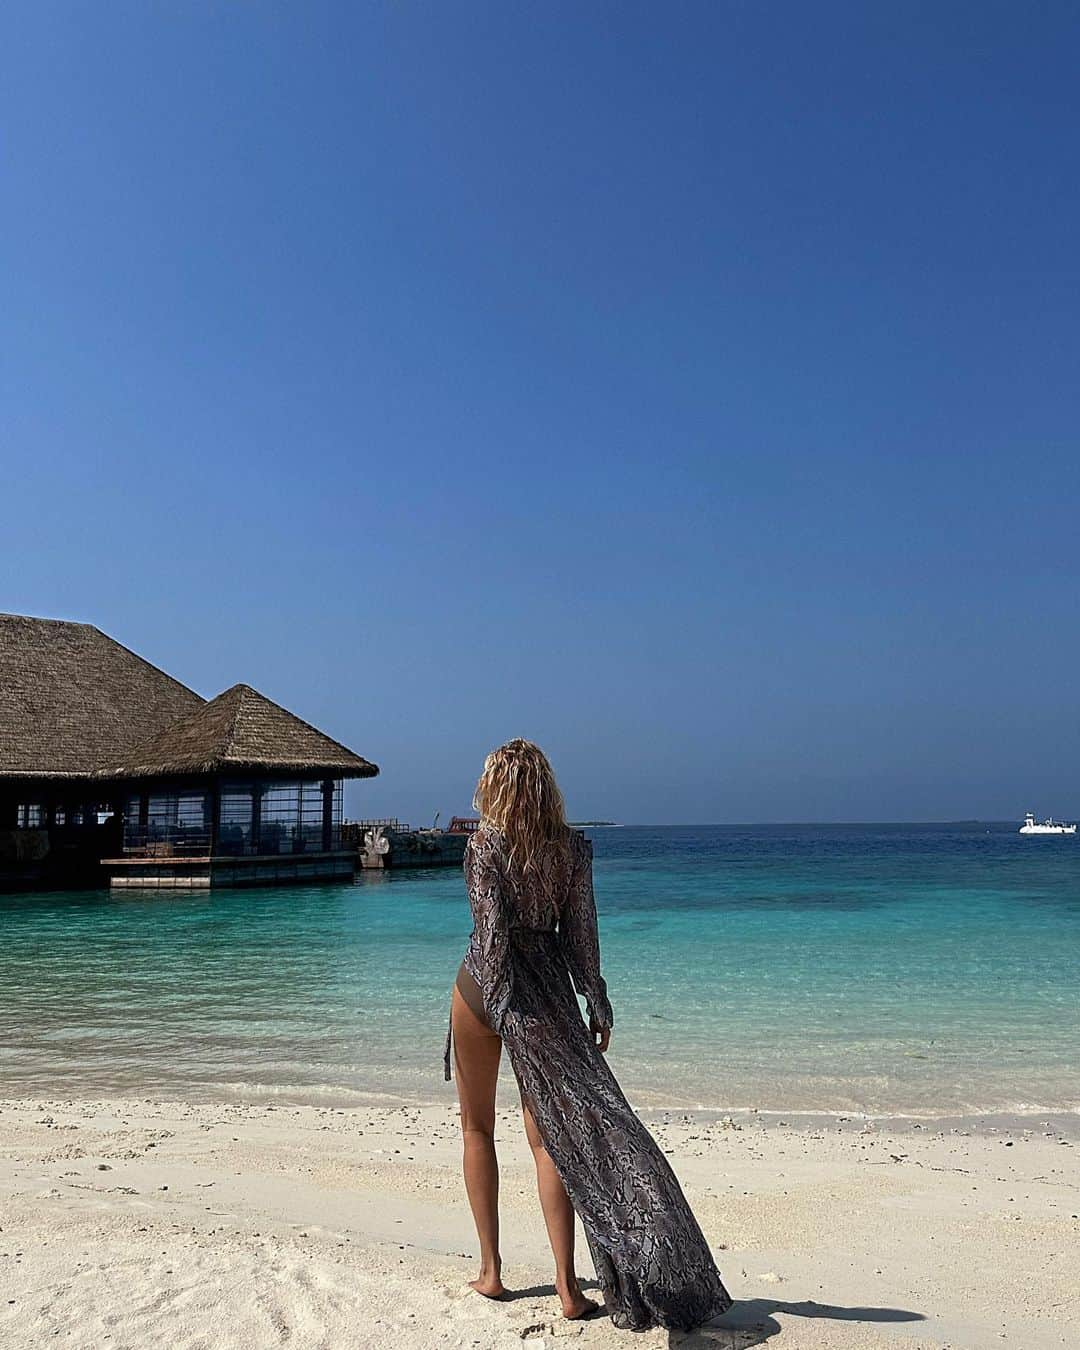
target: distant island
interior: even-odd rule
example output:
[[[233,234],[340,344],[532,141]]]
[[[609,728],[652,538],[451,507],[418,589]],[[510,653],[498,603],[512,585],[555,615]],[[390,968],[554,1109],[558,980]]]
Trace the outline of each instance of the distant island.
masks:
[[[574,828],[595,827],[617,826],[617,822],[606,820],[588,820],[584,821],[567,822]]]

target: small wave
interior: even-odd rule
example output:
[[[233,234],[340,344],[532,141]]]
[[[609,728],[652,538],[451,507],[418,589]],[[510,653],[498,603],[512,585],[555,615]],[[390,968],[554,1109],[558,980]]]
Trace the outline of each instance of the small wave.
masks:
[[[201,1085],[201,1090],[214,1100],[251,1102],[256,1104],[268,1101],[278,1101],[292,1105],[311,1105],[349,1107],[415,1105],[437,1104],[434,1098],[426,1098],[407,1090],[395,1091],[380,1091],[343,1087],[339,1085],[302,1084],[271,1084],[242,1081],[209,1081]]]

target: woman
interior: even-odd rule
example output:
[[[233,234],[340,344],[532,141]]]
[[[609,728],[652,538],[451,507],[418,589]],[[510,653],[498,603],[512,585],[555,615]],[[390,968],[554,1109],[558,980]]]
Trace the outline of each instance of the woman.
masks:
[[[498,1212],[498,1169],[493,1139],[496,1083],[502,1045],[506,1047],[520,1092],[526,1133],[534,1155],[540,1200],[555,1261],[555,1285],[566,1318],[585,1318],[602,1310],[580,1290],[574,1263],[574,1210],[580,1216],[611,1320],[620,1328],[668,1327],[690,1329],[724,1312],[731,1304],[707,1245],[666,1158],[627,1101],[605,1059],[614,1020],[600,966],[590,847],[565,821],[563,800],[546,757],[535,744],[516,738],[488,755],[473,804],[483,817],[466,850],[465,870],[474,926],[453,990],[445,1053],[445,1077],[449,1080],[452,1045],[464,1138],[464,1177],[480,1243],[481,1269],[471,1286],[490,1298],[502,1297]],[[573,988],[586,999],[589,1021],[587,1030]]]

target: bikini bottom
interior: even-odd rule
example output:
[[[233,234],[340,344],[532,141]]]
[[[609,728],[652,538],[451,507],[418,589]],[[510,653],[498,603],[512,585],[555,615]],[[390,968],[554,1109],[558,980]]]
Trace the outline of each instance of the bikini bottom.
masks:
[[[482,993],[476,981],[462,961],[456,977],[455,984],[467,1005],[486,1028],[492,1030],[489,1018],[483,1004]],[[452,1010],[448,1020],[447,1031],[444,1046],[444,1080],[451,1081],[452,1039],[453,1022]]]

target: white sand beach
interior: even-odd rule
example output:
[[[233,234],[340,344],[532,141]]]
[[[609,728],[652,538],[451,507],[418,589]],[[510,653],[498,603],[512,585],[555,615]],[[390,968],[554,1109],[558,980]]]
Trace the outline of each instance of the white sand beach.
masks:
[[[0,1345],[9,1350],[55,1346],[231,1350],[271,1347],[471,1347],[746,1347],[767,1342],[785,1350],[978,1350],[1010,1344],[1030,1350],[1080,1346],[1080,1185],[1074,1122],[1038,1119],[959,1122],[790,1121],[748,1114],[732,1119],[649,1114],[708,1237],[737,1305],[715,1326],[695,1332],[616,1332],[606,1318],[571,1324],[560,1319],[529,1158],[517,1112],[499,1109],[506,1301],[490,1303],[466,1288],[475,1268],[473,1231],[460,1179],[456,1112],[451,1106],[330,1108],[38,1099],[0,1104]],[[580,1269],[593,1274],[582,1234]]]

